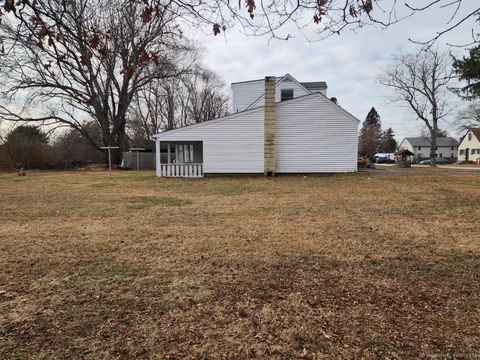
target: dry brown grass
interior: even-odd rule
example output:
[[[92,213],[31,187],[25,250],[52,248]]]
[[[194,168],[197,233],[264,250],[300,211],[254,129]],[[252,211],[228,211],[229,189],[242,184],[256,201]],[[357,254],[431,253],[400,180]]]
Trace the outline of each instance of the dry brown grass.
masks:
[[[310,358],[475,358],[480,356],[480,174],[362,174],[313,177],[174,179],[157,179],[150,173],[116,173],[110,181],[103,172],[29,173],[25,178],[5,174],[0,177],[0,358],[211,358],[266,358],[279,359]]]

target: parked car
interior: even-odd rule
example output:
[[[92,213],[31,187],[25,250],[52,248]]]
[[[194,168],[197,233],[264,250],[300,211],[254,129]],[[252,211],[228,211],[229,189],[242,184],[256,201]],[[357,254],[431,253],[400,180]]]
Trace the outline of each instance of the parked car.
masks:
[[[378,164],[385,163],[395,163],[395,157],[393,153],[378,153],[374,155],[373,159],[375,163],[380,163]]]
[[[395,163],[395,161],[396,160],[385,157],[374,157],[375,163],[381,164],[383,163],[388,164]]]
[[[449,159],[441,158],[436,158],[435,163],[438,164],[450,164],[453,162]],[[428,160],[424,160],[420,161],[420,164],[425,165],[430,165],[430,159],[426,159]]]

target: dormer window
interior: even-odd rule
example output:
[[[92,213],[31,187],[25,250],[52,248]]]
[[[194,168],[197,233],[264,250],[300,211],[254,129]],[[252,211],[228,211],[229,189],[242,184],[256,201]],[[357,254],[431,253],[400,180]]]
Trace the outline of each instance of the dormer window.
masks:
[[[292,89],[281,89],[281,101],[284,101],[289,100],[294,98],[294,90]]]

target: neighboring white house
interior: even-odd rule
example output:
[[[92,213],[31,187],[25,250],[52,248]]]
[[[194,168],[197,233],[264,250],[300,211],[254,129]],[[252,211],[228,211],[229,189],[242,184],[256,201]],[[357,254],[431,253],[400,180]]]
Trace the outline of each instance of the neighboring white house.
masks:
[[[408,149],[413,153],[416,160],[428,159],[430,155],[431,144],[429,139],[424,137],[408,137],[403,139],[399,146],[399,149]],[[456,159],[458,154],[458,142],[454,138],[450,137],[438,137],[437,140],[436,153],[436,157],[441,158],[445,158]]]
[[[477,161],[480,157],[480,128],[470,128],[465,135],[460,143],[458,148],[459,150],[458,161]]]
[[[153,135],[156,142],[156,172],[158,176],[176,176],[193,177],[219,173],[243,173],[252,174],[353,172],[357,170],[358,124],[359,120],[326,97],[326,84],[322,82],[300,83],[288,74],[280,78],[270,77],[260,80],[232,84],[233,92],[233,103],[236,109],[233,114],[220,118],[160,133]]]

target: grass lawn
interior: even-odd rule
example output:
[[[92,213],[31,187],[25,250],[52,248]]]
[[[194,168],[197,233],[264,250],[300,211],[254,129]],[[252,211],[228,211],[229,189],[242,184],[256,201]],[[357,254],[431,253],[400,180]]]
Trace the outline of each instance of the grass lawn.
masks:
[[[309,359],[330,358],[480,358],[480,174],[455,173],[405,174],[359,174],[303,177],[249,178],[158,179],[152,173],[116,172],[110,181],[104,172],[31,172],[25,177],[0,173],[0,358],[87,358],[91,359],[174,358],[233,358]]]

